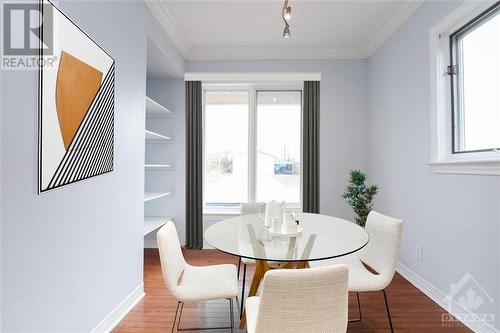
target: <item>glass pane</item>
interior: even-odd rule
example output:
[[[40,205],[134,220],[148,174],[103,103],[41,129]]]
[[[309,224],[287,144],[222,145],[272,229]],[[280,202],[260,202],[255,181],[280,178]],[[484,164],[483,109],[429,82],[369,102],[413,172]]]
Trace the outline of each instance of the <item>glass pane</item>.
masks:
[[[462,68],[459,72],[462,76],[459,85],[460,97],[458,110],[462,110],[456,117],[457,135],[456,150],[465,151],[491,149],[500,147],[500,16],[498,11],[495,16],[468,33],[459,40],[461,47],[461,62]]]
[[[247,202],[248,196],[248,124],[249,98],[247,92],[233,91],[216,91],[205,93],[205,157],[204,198],[206,206],[239,206],[240,203]]]
[[[290,204],[300,204],[300,198],[301,116],[301,91],[258,91],[257,96],[257,135],[256,198],[257,202],[273,200],[284,201]]]
[[[204,234],[204,238],[212,247],[233,255],[263,260],[288,262],[293,261],[314,260],[342,256],[361,248],[368,243],[370,237],[367,231],[354,223],[347,223],[339,218],[317,214],[305,214],[298,212],[297,216],[303,230],[300,236],[290,242],[290,238],[268,237],[268,231],[259,215],[247,215],[226,219],[207,228]],[[265,242],[260,240],[267,238]],[[314,333],[315,329],[309,332]],[[259,235],[259,237],[252,236]]]

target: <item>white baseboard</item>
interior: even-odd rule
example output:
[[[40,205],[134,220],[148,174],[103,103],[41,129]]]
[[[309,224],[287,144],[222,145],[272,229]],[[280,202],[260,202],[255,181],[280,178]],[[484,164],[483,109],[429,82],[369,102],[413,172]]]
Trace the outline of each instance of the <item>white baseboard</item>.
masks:
[[[144,284],[142,283],[134,289],[129,295],[108,314],[90,333],[107,333],[112,331],[115,327],[126,315],[145,295],[144,290]]]
[[[451,310],[446,308],[450,305],[446,301],[446,294],[418,275],[410,269],[400,262],[398,262],[397,268],[397,272],[432,300],[444,309],[449,310],[449,313],[454,316],[458,316],[461,314],[465,314],[470,318],[474,318],[474,320],[462,323],[474,332],[479,333],[500,333],[500,331],[490,325],[486,322],[479,319],[476,315],[460,306],[459,304],[452,300]]]

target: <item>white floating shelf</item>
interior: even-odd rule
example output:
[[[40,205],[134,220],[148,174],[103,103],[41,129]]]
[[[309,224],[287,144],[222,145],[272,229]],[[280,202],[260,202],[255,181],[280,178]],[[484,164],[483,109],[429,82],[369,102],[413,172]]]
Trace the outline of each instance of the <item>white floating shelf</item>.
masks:
[[[151,170],[172,170],[174,169],[174,165],[172,164],[146,164],[145,167],[146,169]]]
[[[165,224],[170,221],[172,221],[172,217],[145,217],[144,220],[144,235],[146,235],[159,228]]]
[[[173,194],[173,192],[145,192],[144,195],[144,202],[145,202],[168,196],[172,196]]]
[[[145,137],[147,141],[154,142],[172,142],[173,140],[173,138],[163,135],[147,130],[145,130]]]
[[[161,105],[157,102],[150,98],[146,96],[145,100],[146,106],[146,114],[149,115],[160,116],[171,117],[173,116],[173,112],[172,112],[165,107]]]

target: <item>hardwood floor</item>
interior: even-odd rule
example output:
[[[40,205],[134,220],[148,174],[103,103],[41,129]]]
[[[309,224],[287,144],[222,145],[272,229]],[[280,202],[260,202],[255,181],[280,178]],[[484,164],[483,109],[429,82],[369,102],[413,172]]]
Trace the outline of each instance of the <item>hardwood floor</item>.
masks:
[[[113,332],[118,333],[144,332],[151,333],[167,333],[171,330],[177,302],[166,289],[162,279],[159,259],[157,250],[146,250],[145,255],[144,280],[146,296],[119,324]],[[465,327],[441,327],[441,315],[446,312],[397,273],[392,283],[387,289],[387,295],[395,332],[442,332],[449,333],[472,332]],[[186,303],[182,318],[181,327],[206,326],[229,326],[229,301],[212,301],[212,302]],[[382,293],[360,293],[363,321],[349,323],[348,333],[390,332]],[[230,263],[237,264],[237,258],[227,255],[215,250],[196,251],[188,250],[183,252],[189,263],[195,265],[204,265],[224,263]],[[349,319],[358,317],[356,298],[354,294],[350,296],[349,309]],[[250,266],[247,272],[247,287],[250,283],[253,271]],[[239,315],[235,308],[235,321],[238,322]],[[246,332],[235,328],[234,332]]]

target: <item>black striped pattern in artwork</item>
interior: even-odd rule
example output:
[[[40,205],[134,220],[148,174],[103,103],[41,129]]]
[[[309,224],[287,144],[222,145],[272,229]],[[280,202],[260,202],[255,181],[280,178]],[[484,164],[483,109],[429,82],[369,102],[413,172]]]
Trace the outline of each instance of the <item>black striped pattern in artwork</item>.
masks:
[[[114,138],[114,63],[113,63],[98,91],[77,132],[49,184],[46,190],[51,189],[108,172],[113,170]]]

